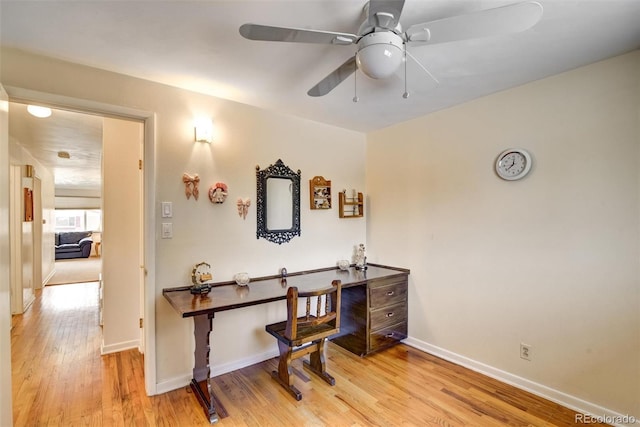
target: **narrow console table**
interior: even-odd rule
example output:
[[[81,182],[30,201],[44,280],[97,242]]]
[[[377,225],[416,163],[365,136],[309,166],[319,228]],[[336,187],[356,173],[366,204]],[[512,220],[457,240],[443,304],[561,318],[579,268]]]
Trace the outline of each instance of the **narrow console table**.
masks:
[[[271,276],[252,279],[248,286],[240,287],[233,282],[214,283],[211,292],[205,296],[191,295],[189,286],[163,289],[163,295],[183,318],[193,317],[195,342],[193,377],[190,385],[211,424],[216,422],[227,413],[212,391],[210,383],[210,336],[214,314],[218,312],[261,304],[286,299],[287,288],[293,286],[302,291],[317,290],[331,285],[333,280],[341,280],[342,288],[341,333],[331,338],[335,343],[361,356],[386,348],[407,337],[407,287],[409,270],[369,263],[367,270],[361,271],[352,267],[345,271],[333,268],[291,273],[284,279],[279,276]]]

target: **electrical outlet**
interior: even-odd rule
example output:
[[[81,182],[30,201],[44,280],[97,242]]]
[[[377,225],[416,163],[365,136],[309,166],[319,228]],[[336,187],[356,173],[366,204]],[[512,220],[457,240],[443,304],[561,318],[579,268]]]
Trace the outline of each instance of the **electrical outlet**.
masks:
[[[530,361],[531,361],[532,353],[532,348],[531,346],[527,344],[521,343],[520,346],[520,358]]]

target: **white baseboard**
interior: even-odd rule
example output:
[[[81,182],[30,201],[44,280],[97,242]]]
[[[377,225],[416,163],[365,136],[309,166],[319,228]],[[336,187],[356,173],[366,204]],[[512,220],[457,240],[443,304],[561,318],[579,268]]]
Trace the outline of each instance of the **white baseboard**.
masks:
[[[409,336],[403,343],[420,350],[469,369],[551,401],[571,409],[581,414],[585,414],[597,418],[602,418],[604,422],[616,426],[628,426],[640,424],[640,419],[627,415],[623,415],[593,403],[585,401],[579,398],[554,389],[471,359]],[[627,420],[631,419],[632,423],[616,422],[618,420]]]
[[[50,273],[42,282],[42,287],[45,287],[52,278],[56,272],[55,266]]]
[[[176,377],[171,378],[167,380],[156,383],[156,394],[161,394],[181,388],[186,386],[190,384],[192,376],[191,372],[190,374],[186,374]]]
[[[101,355],[104,355],[132,349],[138,348],[140,344],[138,339],[130,341],[106,345],[102,341],[101,346]]]
[[[278,352],[276,348],[275,350],[262,353],[245,358],[236,360],[232,362],[220,365],[216,365],[212,367],[212,377],[214,377],[239,369],[259,363],[274,357],[278,356]],[[156,384],[156,392],[159,394],[174,390],[186,386],[190,384],[192,377],[192,373],[182,375],[160,382]]]
[[[239,369],[256,364],[275,357],[279,355],[278,351],[279,350],[275,349],[273,350],[261,353],[248,357],[230,362],[225,364],[212,366],[212,377],[214,377]]]

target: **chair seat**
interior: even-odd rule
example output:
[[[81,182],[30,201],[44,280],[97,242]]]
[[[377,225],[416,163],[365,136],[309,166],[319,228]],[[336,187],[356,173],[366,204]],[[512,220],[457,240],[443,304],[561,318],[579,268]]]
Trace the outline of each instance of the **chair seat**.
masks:
[[[327,334],[333,335],[339,333],[339,328],[335,328],[330,324],[323,324],[312,326],[300,326],[298,329],[298,334],[301,338],[290,340],[285,335],[287,321],[283,321],[265,326],[265,330],[280,341],[285,343],[290,346],[294,347],[299,346],[307,342],[322,338],[327,337]],[[303,317],[298,319],[300,320],[307,319]],[[311,316],[312,321],[316,316]]]

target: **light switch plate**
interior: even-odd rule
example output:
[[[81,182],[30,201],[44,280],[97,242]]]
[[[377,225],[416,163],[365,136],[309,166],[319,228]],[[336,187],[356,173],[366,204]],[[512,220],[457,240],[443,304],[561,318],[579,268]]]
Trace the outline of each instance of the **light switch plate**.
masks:
[[[172,223],[162,223],[162,238],[164,239],[168,239],[172,238]]]
[[[161,205],[161,214],[163,218],[171,218],[172,216],[172,202],[162,202]]]

